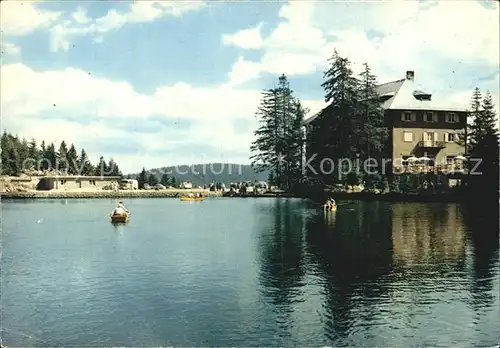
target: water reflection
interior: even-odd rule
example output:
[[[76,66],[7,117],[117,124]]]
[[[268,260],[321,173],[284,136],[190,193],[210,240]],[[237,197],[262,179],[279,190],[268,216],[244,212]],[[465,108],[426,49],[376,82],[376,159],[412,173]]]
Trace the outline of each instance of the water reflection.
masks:
[[[461,219],[459,207],[454,204],[424,204],[413,203],[409,204],[394,204],[392,210],[392,236],[394,255],[394,261],[398,268],[402,268],[409,272],[425,272],[429,274],[433,272],[447,272],[451,268],[456,271],[463,270],[465,265],[465,243],[466,235],[464,225]]]
[[[292,315],[294,302],[301,301],[301,288],[304,284],[304,260],[303,237],[304,216],[301,214],[302,206],[299,202],[291,200],[283,200],[277,199],[270,212],[272,218],[269,224],[263,224],[264,229],[259,239],[260,261],[260,268],[259,281],[263,286],[262,295],[272,303],[280,333],[283,339],[290,339],[291,334],[289,329],[293,322]]]
[[[272,222],[263,225],[260,243],[260,282],[263,287],[263,295],[273,306],[281,338],[295,337],[293,328],[298,324],[295,313],[300,303],[315,298],[318,306],[309,310],[317,313],[315,320],[309,316],[300,320],[302,327],[316,325],[309,333],[318,344],[383,346],[397,343],[436,345],[469,341],[478,336],[475,327],[486,327],[485,320],[494,315],[491,309],[499,299],[495,294],[493,279],[498,276],[493,263],[498,261],[498,233],[483,233],[482,238],[477,238],[477,226],[465,221],[458,204],[391,204],[380,202],[358,202],[340,207],[336,214],[326,214],[321,211],[305,214],[306,209],[296,202],[278,200],[268,214]],[[478,342],[491,342],[491,332],[481,337]],[[459,311],[462,316],[456,316],[454,311]],[[461,330],[465,324],[470,330]],[[472,308],[470,313],[465,306]]]
[[[468,228],[467,237],[471,244],[473,249],[472,282],[471,286],[472,294],[470,302],[471,307],[476,311],[477,315],[481,315],[491,307],[499,308],[500,304],[497,294],[500,290],[499,277],[498,271],[500,266],[499,243],[499,207],[496,203],[495,205],[483,206],[477,209],[463,211],[464,219]],[[497,322],[500,321],[500,312],[497,316]],[[496,284],[497,289],[494,288]]]
[[[33,337],[28,339],[4,330],[6,343],[19,346],[110,345],[157,346],[450,346],[492,346],[500,340],[498,328],[500,301],[498,227],[498,214],[467,214],[454,204],[399,204],[351,202],[328,216],[300,200],[290,199],[235,200],[219,199],[203,205],[192,219],[185,219],[188,206],[174,201],[134,200],[134,219],[125,225],[110,225],[107,201],[70,201],[54,212],[54,203],[37,202],[30,205],[7,205],[3,212],[10,215],[4,221],[4,231],[2,305],[5,328],[25,332]],[[146,218],[153,213],[159,219],[153,224]],[[36,219],[43,216],[45,223],[37,224]]]
[[[357,308],[360,304],[360,299],[364,297],[363,315],[373,317],[376,321],[377,311],[374,303],[371,299],[377,298],[388,292],[386,282],[377,280],[388,275],[391,268],[391,256],[390,225],[387,221],[390,217],[389,206],[382,204],[370,205],[361,203],[344,209],[340,206],[335,218],[336,223],[333,227],[328,224],[324,224],[321,215],[309,220],[307,230],[308,251],[317,271],[323,279],[323,289],[322,293],[324,297],[323,308],[325,335],[329,340],[338,343],[349,343],[345,341],[353,333]]]

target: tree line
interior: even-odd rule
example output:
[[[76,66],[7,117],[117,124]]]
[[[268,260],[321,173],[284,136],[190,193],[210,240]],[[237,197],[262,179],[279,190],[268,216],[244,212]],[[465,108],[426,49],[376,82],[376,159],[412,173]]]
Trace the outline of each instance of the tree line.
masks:
[[[261,125],[255,132],[256,139],[251,146],[252,164],[257,170],[266,169],[271,171],[270,178],[271,183],[285,190],[292,189],[304,179],[305,172],[302,167],[303,145],[307,142],[307,154],[314,154],[314,158],[306,158],[314,173],[306,173],[310,176],[317,176],[324,184],[336,179],[334,174],[325,175],[320,173],[328,172],[330,168],[322,168],[322,159],[327,158],[336,164],[340,158],[359,158],[361,164],[364,159],[371,158],[380,159],[386,154],[387,148],[388,129],[384,124],[384,111],[379,102],[376,90],[377,80],[368,64],[364,63],[364,70],[359,76],[355,76],[352,70],[350,61],[336,52],[328,61],[330,66],[324,74],[324,81],[321,85],[325,92],[325,100],[327,107],[321,111],[316,122],[312,125],[306,141],[302,129],[303,120],[308,111],[301,104],[300,100],[294,96],[286,76],[282,75],[278,81],[278,87],[266,90],[262,94],[261,102],[256,115],[259,119]]]
[[[1,158],[2,166],[1,171],[2,175],[18,176],[22,174],[34,174],[37,172],[44,174],[55,172],[71,175],[104,176],[123,176],[118,165],[112,158],[106,161],[102,155],[95,165],[91,163],[86,152],[83,147],[79,152],[73,144],[68,147],[66,142],[62,141],[57,150],[53,142],[47,143],[43,140],[40,144],[33,138],[29,141],[16,135],[4,131],[1,137]]]
[[[148,171],[143,167],[141,172],[139,173],[135,179],[138,181],[138,185],[139,189],[143,189],[146,183],[147,184],[152,187],[158,184],[163,184],[166,188],[170,186],[175,188],[179,186],[180,182],[174,176],[170,176],[166,173],[162,174],[160,180],[155,173],[151,172],[148,175]],[[132,178],[129,176],[130,180]]]
[[[380,173],[382,159],[388,156],[388,142],[389,130],[384,121],[385,112],[379,100],[377,89],[378,82],[368,63],[363,63],[363,70],[359,75],[355,75],[351,67],[351,63],[348,58],[340,56],[337,51],[328,59],[329,67],[324,74],[324,82],[320,85],[324,88],[326,106],[320,113],[316,121],[310,126],[307,146],[310,153],[317,155],[311,162],[312,172],[309,176],[315,177],[326,184],[342,180],[337,171],[327,174],[331,169],[321,162],[325,158],[331,159],[330,163],[338,164],[341,158],[360,159],[353,164],[362,163],[369,158],[374,159],[373,169]],[[380,177],[375,178],[367,173],[358,178],[355,173],[360,172],[353,167],[354,171],[346,177],[350,184],[356,184],[361,180],[371,183],[380,182]]]

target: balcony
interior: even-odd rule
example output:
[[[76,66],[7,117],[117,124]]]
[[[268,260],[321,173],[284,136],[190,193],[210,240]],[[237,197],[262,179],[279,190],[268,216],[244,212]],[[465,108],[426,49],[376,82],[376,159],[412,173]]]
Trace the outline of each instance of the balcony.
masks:
[[[425,165],[418,164],[414,165],[408,165],[394,166],[393,170],[395,174],[411,173],[412,174],[428,173],[443,174],[457,174],[459,173],[464,174],[468,171],[465,166],[461,164],[453,164],[435,165],[433,166],[429,165]]]
[[[442,141],[428,140],[423,140],[418,143],[418,145],[419,147],[424,148],[445,148],[446,146],[446,142]]]

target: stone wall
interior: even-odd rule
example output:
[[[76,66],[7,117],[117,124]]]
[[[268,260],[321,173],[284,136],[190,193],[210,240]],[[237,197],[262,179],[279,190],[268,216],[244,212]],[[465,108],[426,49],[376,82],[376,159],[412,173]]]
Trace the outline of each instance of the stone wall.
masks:
[[[2,199],[41,198],[178,198],[191,192],[194,193],[201,192],[206,197],[218,197],[222,196],[222,192],[218,192],[199,190],[194,189],[192,190],[121,190],[116,192],[114,191],[103,190],[97,191],[62,191],[58,190],[46,191],[22,192],[9,192],[1,193]]]

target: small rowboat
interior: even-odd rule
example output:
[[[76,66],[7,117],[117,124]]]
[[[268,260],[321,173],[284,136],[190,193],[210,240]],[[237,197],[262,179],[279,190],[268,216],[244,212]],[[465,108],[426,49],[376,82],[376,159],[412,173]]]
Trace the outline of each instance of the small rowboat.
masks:
[[[180,199],[182,201],[202,201],[206,198],[202,196],[203,197],[193,197],[185,196],[181,196]]]
[[[124,223],[128,221],[129,217],[130,214],[126,213],[124,214],[112,214],[111,217],[111,221],[114,223]]]

